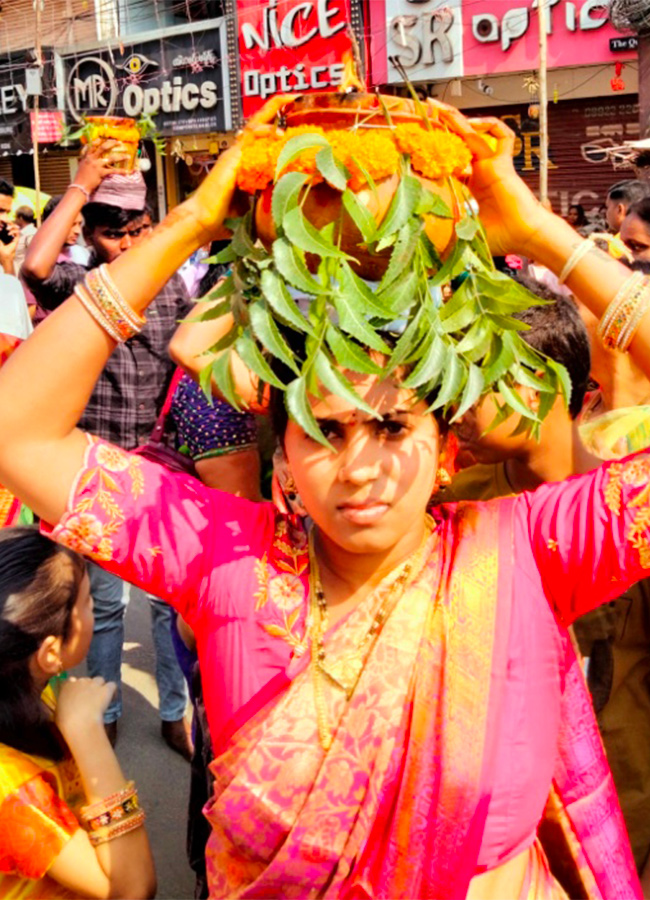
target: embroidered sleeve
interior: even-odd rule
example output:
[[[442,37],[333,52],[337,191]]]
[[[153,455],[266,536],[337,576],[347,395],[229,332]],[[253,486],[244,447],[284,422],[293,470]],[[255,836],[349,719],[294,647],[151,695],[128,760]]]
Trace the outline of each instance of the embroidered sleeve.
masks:
[[[39,879],[44,876],[71,837],[80,826],[73,813],[44,777],[37,776],[24,784],[15,792],[8,796],[0,806],[0,873],[17,875],[30,879]]]
[[[205,486],[196,478],[171,472],[162,466],[110,444],[92,439],[84,465],[78,474],[65,515],[55,527],[43,526],[43,530],[56,540],[95,561],[108,570],[171,604],[191,623],[196,608],[208,594],[215,569],[244,555],[263,555],[265,543],[273,540],[273,513],[271,504],[253,503]]]
[[[650,574],[650,453],[641,452],[619,462],[608,463],[588,474],[557,484],[544,485],[532,494],[521,495],[517,503],[527,504],[528,525],[533,552],[548,595],[562,620],[567,624],[580,615],[620,595],[624,590]]]

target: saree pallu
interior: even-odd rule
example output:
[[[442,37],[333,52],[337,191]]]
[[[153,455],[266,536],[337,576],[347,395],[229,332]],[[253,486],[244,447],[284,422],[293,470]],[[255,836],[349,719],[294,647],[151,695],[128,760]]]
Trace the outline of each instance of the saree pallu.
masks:
[[[496,748],[489,740],[490,717],[499,715],[499,697],[490,697],[491,672],[508,663],[505,652],[512,594],[512,504],[507,500],[497,506],[463,507],[449,535],[433,534],[426,563],[383,626],[349,702],[338,688],[323,684],[333,739],[328,752],[320,745],[311,670],[304,656],[263,690],[247,722],[236,729],[212,765],[216,791],[205,811],[212,827],[206,858],[211,897],[440,898],[464,898],[476,870],[489,799],[489,771]],[[560,741],[558,769],[549,800],[548,825],[540,829],[542,844],[530,847],[525,878],[518,895],[523,898],[582,897],[609,899],[640,896],[625,832],[584,685],[577,666],[568,667],[564,702],[568,724]],[[378,600],[372,594],[327,636],[327,660],[334,662],[349,656],[371,624]]]

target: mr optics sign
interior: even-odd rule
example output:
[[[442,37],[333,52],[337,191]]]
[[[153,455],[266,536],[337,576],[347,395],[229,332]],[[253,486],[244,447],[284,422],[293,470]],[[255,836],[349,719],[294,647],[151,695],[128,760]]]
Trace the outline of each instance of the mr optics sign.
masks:
[[[313,90],[335,89],[342,82],[344,75],[343,54],[351,48],[350,27],[360,34],[359,0],[237,0],[239,58],[242,82],[243,113],[246,118],[261,105],[265,99],[276,93],[303,93]]]
[[[537,0],[440,0],[369,0],[370,8],[372,73],[374,84],[401,82],[402,77],[392,61],[396,61],[405,69],[411,81],[429,81],[467,76],[531,70],[538,66],[538,35]],[[617,61],[621,57],[610,50],[610,39],[618,36],[607,20],[605,0],[546,0],[545,23],[548,36],[548,62],[551,67],[600,64]]]
[[[227,79],[222,61],[225,57],[226,33],[223,19],[202,25],[202,30],[169,29],[164,39],[143,40],[137,43],[64,55],[67,112],[74,121],[80,121],[84,115],[153,116],[159,133],[167,136],[214,131],[228,131],[231,127],[231,113]]]

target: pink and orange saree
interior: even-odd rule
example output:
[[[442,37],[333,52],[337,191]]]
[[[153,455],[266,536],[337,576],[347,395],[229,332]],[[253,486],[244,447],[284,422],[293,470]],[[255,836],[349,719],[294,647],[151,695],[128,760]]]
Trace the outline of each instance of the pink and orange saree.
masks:
[[[215,794],[206,811],[213,828],[208,861],[212,897],[453,898],[469,896],[529,898],[584,897],[610,900],[641,896],[632,858],[587,693],[564,627],[577,615],[617,594],[650,568],[648,535],[650,456],[640,455],[564,483],[502,501],[439,508],[425,566],[383,626],[350,700],[333,685],[326,690],[333,742],[326,752],[320,744],[305,634],[309,567],[302,525],[277,514],[270,504],[254,504],[220,493],[100,442],[92,444],[63,520],[54,528],[53,536],[175,605],[196,633],[215,753]],[[374,593],[327,634],[328,658],[347,655],[374,616],[377,599]]]

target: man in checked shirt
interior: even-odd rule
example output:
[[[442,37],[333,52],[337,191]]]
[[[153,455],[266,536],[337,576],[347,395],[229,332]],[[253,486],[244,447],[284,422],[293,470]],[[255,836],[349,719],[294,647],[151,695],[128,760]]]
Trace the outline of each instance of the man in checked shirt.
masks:
[[[140,172],[131,176],[119,175],[101,159],[102,145],[90,149],[82,158],[74,180],[55,209],[32,239],[20,275],[43,311],[51,312],[73,293],[74,286],[84,278],[89,268],[112,261],[151,230],[150,218],[145,214],[146,188]],[[192,308],[182,277],[174,275],[155,299],[147,314],[147,322],[141,333],[117,347],[102,374],[79,424],[84,429],[131,451],[147,441],[161,409],[174,368],[167,347],[178,323]],[[119,689],[105,714],[106,731],[114,744],[122,705],[120,682],[125,612],[129,597],[129,585],[93,564],[89,567],[96,627],[87,661],[88,673],[116,683]],[[171,748],[190,759],[191,746],[184,716],[187,697],[186,685],[173,648],[170,631],[171,608],[150,596],[162,736]],[[71,261],[57,261],[74,221],[81,211],[84,219],[83,235],[92,253],[87,267]]]

